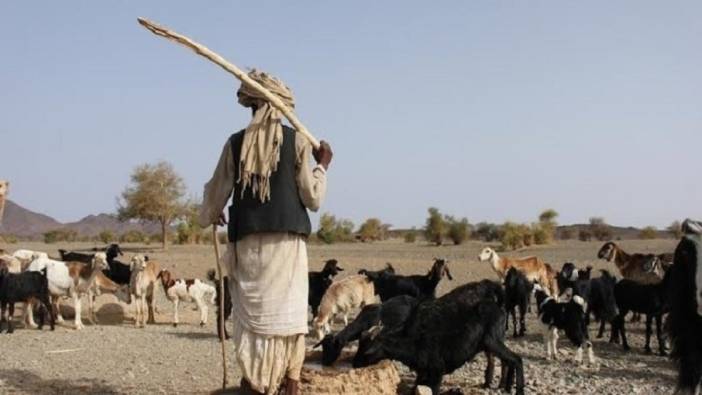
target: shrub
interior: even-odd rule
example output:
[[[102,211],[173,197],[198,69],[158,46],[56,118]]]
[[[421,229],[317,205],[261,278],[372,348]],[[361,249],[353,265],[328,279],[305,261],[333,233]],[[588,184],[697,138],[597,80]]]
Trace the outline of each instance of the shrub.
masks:
[[[473,233],[475,237],[486,242],[490,242],[495,241],[501,238],[499,225],[483,222],[477,224]]]
[[[129,230],[121,235],[119,239],[121,243],[140,243],[144,241],[146,237],[146,235],[142,232],[138,230]]]
[[[0,241],[1,241],[8,244],[15,244],[18,242],[18,238],[15,235],[9,234],[5,235],[0,235]]]
[[[457,220],[452,217],[446,217],[446,221],[448,225],[448,237],[452,240],[455,245],[459,245],[469,238],[470,232],[470,224],[466,218],[460,219],[462,220]]]
[[[657,236],[657,231],[655,227],[651,226],[647,226],[641,230],[639,234],[639,238],[644,239],[655,239]]]
[[[597,240],[602,241],[607,241],[612,239],[612,234],[611,230],[609,226],[606,222],[604,218],[600,217],[591,217],[589,221],[590,223],[590,232]]]
[[[349,220],[337,220],[336,217],[328,213],[324,213],[320,218],[319,228],[317,232],[317,236],[319,240],[327,244],[333,243],[337,241],[353,241],[353,234],[354,224]]]
[[[425,229],[425,236],[428,241],[437,245],[441,245],[443,243],[443,239],[446,235],[447,231],[447,225],[445,220],[437,208],[432,207],[428,209],[429,216],[427,219]]]
[[[417,233],[415,229],[414,228],[411,230],[406,232],[403,237],[404,238],[404,242],[409,243],[415,243],[416,241]]]
[[[547,244],[551,242],[552,238],[552,230],[546,226],[542,223],[536,223],[532,227],[533,240],[535,244],[540,245]]]
[[[551,242],[554,238],[557,225],[556,219],[559,214],[555,210],[551,209],[547,209],[540,214],[539,217],[538,229],[534,229],[534,236],[536,244],[547,244]]]
[[[360,237],[362,241],[375,241],[383,239],[383,224],[379,219],[375,218],[370,218],[365,221],[361,226],[358,232]]]
[[[592,234],[589,230],[581,229],[578,234],[578,238],[579,240],[584,242],[591,241],[592,239]]]
[[[354,240],[354,232],[353,234],[354,225],[352,221],[345,219],[341,219],[343,220],[338,221],[335,227],[335,238],[337,241],[348,242]]]
[[[45,243],[50,244],[57,242],[72,242],[77,240],[78,236],[77,231],[70,229],[56,229],[44,233],[43,235]]]
[[[512,250],[520,248],[524,245],[524,237],[523,230],[522,226],[511,222],[507,222],[501,226],[501,242],[503,249],[508,250]]]
[[[115,236],[113,232],[109,230],[104,230],[98,234],[98,238],[102,243],[107,244],[111,242],[115,239]]]
[[[568,228],[562,228],[558,233],[558,238],[562,240],[571,240],[573,237],[573,233],[572,229]]]

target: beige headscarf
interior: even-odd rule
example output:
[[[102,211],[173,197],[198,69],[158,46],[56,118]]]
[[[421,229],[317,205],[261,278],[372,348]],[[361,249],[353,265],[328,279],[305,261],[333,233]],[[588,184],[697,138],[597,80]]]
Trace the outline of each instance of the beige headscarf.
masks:
[[[277,170],[277,166],[280,159],[280,148],[283,140],[282,113],[274,107],[260,94],[247,86],[243,83],[237,92],[239,103],[246,107],[258,107],[245,131],[241,148],[241,155],[239,159],[239,178],[236,182],[241,183],[241,191],[242,195],[247,188],[251,187],[254,194],[263,202],[270,199],[270,175]],[[290,108],[294,108],[294,98],[291,90],[280,80],[266,73],[254,69],[248,73],[251,78],[276,95]]]

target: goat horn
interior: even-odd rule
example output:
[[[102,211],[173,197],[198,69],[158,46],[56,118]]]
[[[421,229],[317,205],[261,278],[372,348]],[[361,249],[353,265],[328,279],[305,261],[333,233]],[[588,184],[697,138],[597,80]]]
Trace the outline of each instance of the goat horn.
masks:
[[[138,18],[138,23],[157,35],[185,46],[191,49],[196,53],[215,63],[228,72],[232,74],[242,82],[262,95],[277,109],[288,119],[297,132],[306,137],[315,149],[319,148],[320,143],[307,129],[299,120],[291,109],[286,106],[279,98],[251,78],[235,65],[229,62],[219,55],[206,47],[182,35],[157,24],[144,18]]]

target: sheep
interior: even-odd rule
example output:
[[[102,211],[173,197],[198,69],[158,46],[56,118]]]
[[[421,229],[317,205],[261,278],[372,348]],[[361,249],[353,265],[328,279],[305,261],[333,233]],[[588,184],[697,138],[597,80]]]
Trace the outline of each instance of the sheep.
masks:
[[[335,282],[328,288],[321,301],[318,314],[313,321],[313,326],[318,340],[322,339],[325,333],[330,331],[329,323],[334,316],[339,315],[343,315],[344,325],[348,325],[348,314],[352,309],[375,303],[376,299],[373,283],[365,275],[353,275]]]
[[[48,312],[50,328],[53,331],[55,327],[55,322],[49,297],[48,281],[46,268],[38,272],[29,271],[20,273],[10,273],[6,267],[0,270],[0,324],[5,320],[5,311],[8,312],[7,323],[8,321],[7,333],[14,333],[14,328],[13,323],[14,307],[16,302],[23,302],[28,303],[30,299],[39,301],[43,307],[44,312]],[[41,314],[38,328],[41,330],[44,324],[44,314]],[[0,333],[2,329],[0,325]]]
[[[689,220],[685,220],[682,227],[684,234],[675,251],[675,258],[674,263],[670,269],[671,275],[671,284],[675,285],[670,290],[670,302],[671,308],[667,322],[672,342],[671,358],[676,362],[678,372],[676,394],[696,394],[700,392],[700,386],[702,382],[702,339],[700,335],[702,331],[702,223]]]
[[[179,301],[190,302],[194,302],[200,312],[200,327],[204,326],[207,322],[208,307],[205,298],[209,296],[209,300],[210,304],[214,305],[217,291],[215,287],[205,283],[198,279],[174,279],[169,270],[161,270],[156,277],[161,280],[166,297],[174,304],[174,320],[173,325],[175,328],[179,324],[178,313],[178,307]]]
[[[671,283],[671,275],[667,272],[660,283],[652,284],[643,284],[627,279],[620,280],[614,287],[614,293],[619,314],[614,319],[610,341],[616,343],[620,336],[624,351],[630,350],[626,337],[625,322],[624,318],[629,311],[646,314],[646,332],[645,353],[652,353],[650,342],[652,331],[652,321],[655,319],[659,353],[662,356],[666,355],[665,344],[662,332],[662,316],[669,311],[670,305],[669,287]]]
[[[558,359],[557,341],[559,337],[558,331],[562,330],[573,345],[578,347],[573,361],[578,364],[582,363],[584,345],[586,349],[589,364],[595,365],[595,358],[593,348],[590,341],[585,317],[587,306],[585,301],[580,295],[573,295],[571,300],[567,302],[560,302],[543,290],[537,283],[534,287],[534,291],[537,304],[539,321],[542,325],[542,331],[546,349],[547,359]]]
[[[379,272],[364,272],[366,276],[373,282],[376,294],[379,296],[381,301],[386,301],[393,297],[403,295],[407,295],[419,298],[435,298],[436,287],[443,277],[447,276],[449,280],[453,279],[448,268],[446,260],[435,258],[431,270],[425,275],[414,275],[406,276],[391,274],[389,269],[391,266]]]
[[[485,387],[490,388],[494,367],[494,355],[501,359],[503,368],[500,387],[510,392],[516,372],[516,394],[524,394],[524,382],[523,365],[521,357],[509,350],[504,343],[506,317],[502,307],[504,303],[504,292],[498,283],[486,279],[480,282],[465,284],[437,299],[425,299],[417,304],[403,323],[386,326],[381,318],[381,325],[362,338],[358,353],[358,358],[354,358],[354,367],[358,368],[371,365],[383,359],[392,359],[401,362],[417,373],[415,386],[428,386],[434,394],[438,394],[444,375],[451,373],[473,359],[480,352],[486,352],[488,364],[485,374]]]
[[[58,301],[61,296],[72,297],[75,311],[74,324],[76,330],[84,329],[81,317],[81,298],[83,294],[89,293],[98,272],[108,268],[107,260],[104,253],[96,253],[91,264],[87,266],[79,262],[70,262],[68,263],[40,257],[32,262],[27,269],[29,271],[37,271],[47,268],[48,283],[53,303],[57,312],[57,322],[63,322],[63,318],[60,312]],[[25,310],[31,323],[31,308],[29,307]],[[93,309],[92,300],[89,300],[89,310],[92,316]]]
[[[216,293],[215,302],[217,314],[217,329],[220,340],[224,340],[222,338],[223,334],[225,340],[230,338],[225,325],[224,330],[224,334],[221,333],[222,326],[221,325],[221,319],[228,320],[232,312],[232,308],[233,308],[229,286],[229,277],[225,275],[223,280],[224,288],[224,314],[220,311],[221,301],[220,303],[221,293],[219,285],[220,284],[219,279],[216,278],[216,273],[214,269],[212,269],[207,272],[207,276],[209,280],[216,284]]]
[[[325,264],[321,272],[310,271],[308,274],[309,289],[308,298],[308,303],[311,308],[313,317],[317,315],[318,308],[322,298],[327,289],[332,283],[334,278],[338,273],[343,271],[344,269],[338,266],[338,261],[335,259],[329,259]]]
[[[152,301],[159,271],[159,267],[158,263],[151,261],[147,261],[143,255],[136,255],[131,259],[129,288],[131,295],[131,300],[135,300],[135,307],[136,311],[135,322],[135,327],[145,327],[147,320],[145,310],[148,309],[148,323],[153,323],[154,321]]]
[[[505,329],[508,330],[509,316],[511,314],[513,318],[513,337],[519,337],[524,335],[526,331],[525,318],[526,311],[529,304],[533,287],[533,283],[528,280],[525,275],[513,267],[508,270],[504,283],[505,291],[505,309],[507,313],[507,317]],[[519,333],[517,329],[517,323],[516,308],[519,308],[520,319],[519,320]]]
[[[551,295],[555,296],[559,295],[557,281],[554,270],[540,259],[536,257],[510,258],[500,257],[492,248],[486,247],[481,252],[478,257],[480,262],[489,262],[494,270],[502,281],[504,279],[508,270],[513,267],[522,272],[529,280],[538,282]]]
[[[331,366],[339,357],[344,347],[349,343],[356,340],[360,340],[363,333],[368,331],[375,326],[379,324],[382,318],[385,325],[392,325],[395,323],[401,323],[405,321],[416,304],[418,300],[410,296],[403,295],[391,299],[381,304],[373,304],[365,306],[354,320],[337,334],[333,335],[327,335],[318,343],[313,348],[322,347],[322,364],[326,366]]]

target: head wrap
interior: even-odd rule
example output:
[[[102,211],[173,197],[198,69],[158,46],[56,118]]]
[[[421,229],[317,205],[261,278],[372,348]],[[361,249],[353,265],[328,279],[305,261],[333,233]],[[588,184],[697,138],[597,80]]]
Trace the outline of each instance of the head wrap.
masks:
[[[252,119],[244,133],[239,161],[239,178],[236,182],[241,184],[242,197],[245,190],[250,187],[253,193],[263,202],[270,199],[270,175],[276,170],[280,157],[280,149],[283,138],[282,120],[283,114],[273,106],[259,93],[242,83],[237,93],[239,103],[246,107],[255,107],[256,109]],[[272,93],[276,95],[290,108],[294,108],[294,98],[291,90],[280,80],[266,73],[253,69],[247,75]]]

